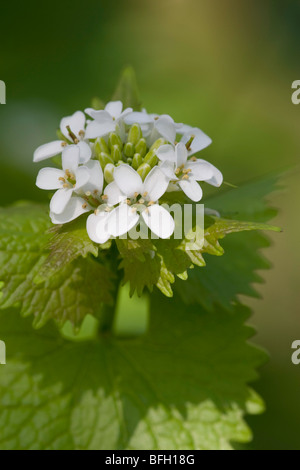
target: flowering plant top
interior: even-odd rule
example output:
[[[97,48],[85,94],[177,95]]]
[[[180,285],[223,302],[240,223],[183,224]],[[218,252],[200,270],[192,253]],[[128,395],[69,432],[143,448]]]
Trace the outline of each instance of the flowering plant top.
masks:
[[[221,186],[223,179],[222,173],[212,164],[195,156],[199,152],[211,144],[212,140],[199,129],[185,124],[178,124],[168,115],[158,115],[150,114],[145,111],[137,112],[130,108],[124,108],[123,103],[119,100],[109,102],[102,111],[89,108],[62,119],[60,125],[60,139],[40,146],[34,153],[34,162],[40,162],[61,154],[60,168],[46,167],[39,171],[36,184],[41,189],[55,191],[50,203],[50,216],[53,224],[65,224],[84,214],[89,214],[86,225],[87,232],[91,240],[98,244],[106,243],[110,238],[125,235],[142,220],[158,238],[168,239],[174,232],[175,223],[168,210],[160,205],[160,200],[166,193],[174,191],[183,191],[192,202],[199,202],[202,198],[203,193],[199,182],[204,182],[217,187]]]

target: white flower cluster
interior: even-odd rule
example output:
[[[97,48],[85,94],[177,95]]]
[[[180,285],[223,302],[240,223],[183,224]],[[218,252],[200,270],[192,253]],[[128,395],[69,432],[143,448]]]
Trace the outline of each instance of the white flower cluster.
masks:
[[[78,111],[71,116],[63,118],[60,124],[60,133],[61,139],[41,146],[34,152],[34,161],[38,162],[61,154],[61,168],[44,168],[39,172],[36,183],[39,188],[47,190],[57,190],[50,201],[50,216],[53,224],[65,224],[85,213],[92,212],[87,219],[87,231],[90,238],[98,244],[104,243],[112,237],[122,236],[138,224],[141,217],[153,233],[161,238],[169,238],[174,231],[174,221],[169,212],[158,202],[167,191],[182,190],[194,203],[202,199],[202,190],[198,182],[204,181],[218,187],[222,184],[223,178],[221,172],[209,162],[192,156],[210,145],[212,141],[200,129],[177,123],[168,115],[152,115],[145,111],[135,112],[130,108],[123,110],[123,102],[117,101],[108,103],[104,110],[85,109],[85,113],[92,119],[86,119],[84,112]]]

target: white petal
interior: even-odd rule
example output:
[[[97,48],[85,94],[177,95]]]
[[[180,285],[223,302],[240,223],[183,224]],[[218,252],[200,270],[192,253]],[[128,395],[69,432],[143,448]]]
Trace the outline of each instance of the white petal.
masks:
[[[170,116],[166,115],[161,115],[155,122],[155,127],[161,136],[165,138],[168,142],[173,143],[174,143],[176,136],[176,131],[175,124],[173,120]]]
[[[222,185],[223,181],[223,176],[220,170],[218,170],[215,166],[210,163],[205,161],[206,160],[198,159],[198,162],[202,162],[208,164],[210,167],[213,173],[212,177],[209,179],[205,181],[207,183],[211,185],[216,187],[220,187]]]
[[[107,135],[111,132],[115,132],[116,123],[111,118],[110,121],[100,122],[96,121],[96,120],[91,122],[88,124],[86,129],[85,136],[88,139],[95,139],[93,138],[101,137]]]
[[[120,120],[124,120],[126,116],[127,116],[134,111],[133,110],[132,108],[126,108],[119,116],[117,119],[118,121]]]
[[[89,115],[87,116],[93,117],[92,114],[92,113],[96,112],[94,111],[97,111],[92,108],[87,108],[83,111],[87,114]],[[86,121],[89,122],[89,120]]]
[[[181,167],[179,166],[184,165],[187,161],[188,156],[188,152],[185,145],[181,142],[177,144],[175,148],[176,159],[176,163],[177,167]]]
[[[79,157],[79,163],[82,164],[83,164],[89,161],[92,155],[92,151],[91,148],[87,142],[82,141],[77,144],[77,146],[80,150]]]
[[[93,193],[94,191],[98,191],[99,195],[101,195],[103,187],[103,172],[101,167],[99,161],[95,160],[90,160],[84,167],[80,167],[80,168],[84,168],[88,173],[88,179],[84,186],[81,187],[81,191],[85,193],[89,191],[89,192]]]
[[[163,239],[169,238],[173,233],[175,228],[175,224],[174,220],[170,214],[166,209],[159,205],[155,204],[142,212],[142,216],[145,222],[152,232],[159,237]]]
[[[195,180],[190,179],[188,180],[183,180],[178,183],[181,188],[184,192],[191,200],[195,202],[199,202],[202,198],[203,194],[202,190],[200,186]]]
[[[88,217],[87,222],[87,227],[86,225],[88,235],[91,240],[98,244],[102,244],[109,240],[110,236],[107,230],[107,221],[109,217],[109,213],[104,211],[100,211],[98,215],[92,214]]]
[[[161,135],[154,126],[153,124],[149,124],[149,129],[146,134],[143,131],[143,134],[146,139],[147,146],[150,147],[159,139],[162,137]]]
[[[104,193],[108,198],[106,201],[108,205],[112,206],[118,204],[126,199],[126,195],[123,194],[115,182],[110,183],[106,186]]]
[[[142,180],[140,176],[133,168],[126,164],[122,164],[114,169],[114,179],[119,188],[126,196],[131,197],[136,193],[141,194],[143,191],[143,184]]]
[[[107,111],[112,117],[117,119],[121,115],[123,107],[123,105],[121,101],[111,101],[113,102],[109,102],[105,107],[105,111]]]
[[[154,122],[154,119],[146,113],[142,112],[132,112],[125,117],[125,123],[129,125],[136,124],[134,123],[143,124],[149,124]]]
[[[63,170],[66,171],[68,170],[74,174],[75,174],[77,167],[78,169],[79,160],[80,148],[75,145],[70,145],[64,148],[62,155],[62,162]]]
[[[107,111],[101,110],[95,110],[91,108],[88,108],[84,110],[86,113],[98,122],[101,123],[110,122],[112,121],[112,117]]]
[[[175,123],[177,133],[183,135],[191,132],[193,128],[192,126],[185,124],[179,124]]]
[[[35,150],[34,155],[33,161],[35,162],[39,162],[57,155],[61,153],[63,150],[62,144],[64,144],[64,142],[60,140],[58,140],[43,145],[39,147]]]
[[[193,141],[190,146],[189,155],[192,155],[204,149],[209,146],[212,142],[212,139],[199,129],[197,128],[193,128],[182,137],[181,141],[185,144],[189,141],[192,135],[194,135],[195,136]]]
[[[193,127],[188,125],[189,124],[179,124],[175,123],[177,134],[181,134],[182,135],[187,134],[187,133],[192,131]]]
[[[117,237],[125,234],[131,230],[139,221],[139,216],[136,211],[134,211],[131,207],[126,204],[121,204],[115,209],[111,212],[108,221],[107,229],[111,236]]]
[[[72,189],[59,189],[54,195],[51,200],[50,205],[50,211],[54,213],[55,214],[61,214],[65,209],[67,205],[71,198],[73,191]]]
[[[78,137],[79,137],[79,132],[85,129],[85,123],[86,119],[84,113],[80,111],[76,111],[73,115],[66,117],[61,120],[60,127],[62,133],[70,140],[71,140],[71,138],[67,129],[67,126],[70,126],[71,131]]]
[[[175,165],[176,161],[176,155],[174,149],[175,148],[171,145],[167,144],[168,145],[162,145],[161,148],[160,146],[156,152],[157,157],[162,161],[164,162],[165,161],[173,162]]]
[[[169,180],[178,180],[177,176],[175,174],[174,169],[175,165],[172,163],[168,161],[167,161],[160,163],[159,167],[164,173]]]
[[[158,139],[151,139],[153,130],[154,130],[153,123],[149,124],[140,124],[140,125],[144,139],[145,138],[147,142],[150,146]],[[160,137],[158,133],[158,138]]]
[[[62,181],[58,178],[63,178],[65,175],[63,171],[58,169],[52,168],[45,168],[41,169],[37,177],[36,184],[40,189],[51,190],[57,189],[61,188],[62,184]]]
[[[74,188],[75,191],[82,190],[83,187],[88,184],[90,177],[90,173],[88,169],[84,166],[80,166],[75,172],[76,182],[76,184]]]
[[[156,166],[150,172],[147,176],[144,183],[144,190],[147,194],[147,200],[156,202],[166,191],[169,184],[169,180],[164,173],[160,168]]]
[[[192,173],[190,175],[191,178],[196,180],[197,181],[205,181],[209,180],[213,177],[214,173],[212,167],[212,165],[207,162],[203,161],[198,161],[194,162],[188,161],[186,164],[186,168],[192,169]]]
[[[86,213],[92,210],[91,206],[88,205],[84,199],[77,197],[72,197],[62,213],[60,214],[55,214],[51,211],[50,214],[51,220],[53,224],[64,224],[70,222],[78,217],[84,213]]]
[[[154,120],[158,118],[159,118],[159,114],[153,113],[148,113],[149,118],[150,117]],[[147,114],[147,113],[146,109],[143,109],[142,112]]]

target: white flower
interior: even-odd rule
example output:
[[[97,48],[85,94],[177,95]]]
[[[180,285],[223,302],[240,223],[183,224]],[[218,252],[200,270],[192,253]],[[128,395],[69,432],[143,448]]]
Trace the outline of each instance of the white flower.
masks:
[[[90,239],[96,243],[101,244],[105,243],[111,238],[111,234],[108,232],[107,225],[108,220],[111,214],[112,213],[108,212],[106,207],[102,206],[93,214],[88,217],[86,226],[88,235]]]
[[[94,216],[89,216],[88,227],[88,231],[89,235],[92,240],[103,240],[107,236],[119,237],[125,234],[138,224],[141,216],[146,224],[154,234],[161,238],[165,239],[170,237],[174,231],[175,225],[174,221],[169,212],[157,203],[168,187],[168,180],[164,174],[157,166],[152,169],[143,182],[139,174],[131,167],[125,164],[122,164],[115,169],[114,174],[115,181],[106,187],[106,191],[111,201],[118,202],[122,202],[119,206],[111,211],[108,215],[101,212]]]
[[[185,144],[185,145],[191,142],[188,146],[188,155],[191,156],[195,154],[208,147],[212,143],[212,139],[206,135],[203,131],[198,128],[194,128],[188,125],[182,124],[176,129],[178,134],[182,135],[181,142]]]
[[[188,151],[186,147],[183,143],[180,143],[175,146],[175,150],[172,145],[162,145],[157,151],[157,156],[162,162],[160,168],[170,180],[175,182],[191,200],[197,202],[201,200],[203,193],[198,181],[204,181],[214,186],[221,186],[223,179],[222,173],[218,169],[208,162],[204,160],[193,158],[192,160],[188,160]]]
[[[79,163],[86,163],[91,158],[92,152],[88,143],[83,140],[85,132],[85,127],[86,119],[84,113],[77,111],[71,116],[66,117],[61,120],[60,129],[63,135],[69,140],[71,139],[68,128],[70,129],[74,137],[75,142],[69,146],[75,146],[79,148]],[[61,153],[67,145],[65,141],[61,140],[57,140],[38,147],[34,153],[34,162],[39,162],[57,155]]]
[[[140,125],[144,136],[147,140],[150,147],[158,138],[163,137],[167,142],[174,143],[176,136],[176,125],[173,119],[168,115],[157,115],[149,114],[144,111],[142,112],[133,112],[127,116],[126,115],[125,122],[126,124],[131,125],[137,123]]]
[[[65,224],[70,222],[77,218],[83,214],[91,211],[92,207],[87,203],[85,199],[76,196],[72,197],[65,207],[64,211],[60,214],[56,214],[50,211],[50,217],[53,224]]]
[[[50,201],[50,212],[57,215],[64,213],[64,212],[74,192],[78,194],[83,194],[87,191],[97,191],[102,192],[103,184],[103,174],[99,162],[95,161],[88,162],[86,166],[79,166],[80,149],[76,146],[69,146],[64,149],[62,156],[62,162],[63,170],[52,168],[43,168],[39,173],[37,179],[36,184],[40,189],[51,190],[58,189]]]
[[[84,111],[95,120],[90,122],[89,122],[87,126],[86,133],[86,138],[91,139],[105,136],[112,132],[116,131],[116,124],[121,124],[124,119],[128,114],[132,112],[132,108],[128,108],[123,111],[123,105],[121,101],[114,101],[107,104],[104,110],[95,110],[91,108],[88,108]]]
[[[98,161],[92,160],[82,168],[86,168],[89,174],[89,178],[87,182],[76,190],[76,196],[73,195],[61,214],[49,213],[53,224],[62,224],[70,222],[84,213],[91,212],[93,209],[95,213],[90,215],[87,222],[87,231],[91,239],[97,243],[104,243],[110,238],[110,234],[107,233],[103,235],[102,228],[102,239],[97,235],[96,231],[90,228],[97,221],[99,222],[101,215],[109,216],[111,212],[109,208],[117,203],[115,198],[116,190],[112,196],[110,188],[113,184],[107,186],[104,191],[104,195],[102,195],[103,186],[104,182],[102,169]]]
[[[108,184],[104,191],[104,195],[103,198],[104,204],[100,205],[95,212],[88,217],[87,222],[87,232],[91,240],[99,244],[103,244],[111,238],[111,235],[108,230],[107,225],[108,220],[112,213],[111,211],[111,207],[118,204],[126,199],[126,196],[122,193],[114,181],[113,183]]]

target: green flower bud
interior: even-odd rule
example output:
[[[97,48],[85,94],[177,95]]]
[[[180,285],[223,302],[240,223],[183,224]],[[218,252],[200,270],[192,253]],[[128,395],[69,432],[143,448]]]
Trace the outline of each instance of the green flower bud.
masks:
[[[113,177],[115,166],[112,164],[110,163],[106,165],[104,171],[104,176],[105,180],[108,184],[114,181],[114,175]]]
[[[103,170],[108,163],[112,164],[114,163],[111,157],[107,153],[103,152],[101,152],[98,158],[101,166]]]
[[[133,158],[132,165],[135,170],[136,170],[143,164],[143,160],[142,156],[138,153],[135,153],[134,157]]]
[[[137,124],[133,124],[130,129],[129,131],[128,138],[128,142],[132,143],[134,146],[142,137],[142,132],[140,126]]]
[[[133,157],[135,152],[135,148],[133,144],[129,142],[125,144],[124,149],[124,153],[126,157]]]
[[[137,143],[135,146],[135,151],[140,154],[142,158],[146,155],[147,151],[147,147],[146,140],[143,138],[141,138]]]
[[[153,150],[148,152],[144,159],[144,163],[148,163],[151,167],[154,167],[158,162],[158,157],[156,155],[156,150]]]
[[[112,160],[116,163],[121,160],[122,160],[122,153],[120,147],[117,145],[113,145],[111,149],[111,156]]]
[[[109,148],[111,149],[114,147],[112,146],[118,145],[122,151],[123,145],[121,138],[115,133],[112,133],[109,135],[108,144]]]
[[[131,166],[132,166],[133,159],[129,157],[127,160],[127,164]]]
[[[102,138],[97,138],[96,143],[95,141],[95,146],[94,148],[97,155],[100,155],[102,152],[107,154],[111,153],[109,151],[109,149],[104,139]]]
[[[146,177],[151,170],[151,168],[149,164],[145,163],[143,163],[138,169],[137,171],[138,173],[141,177],[143,181],[144,181]]]
[[[156,150],[161,146],[167,144],[167,141],[165,139],[161,138],[160,138],[154,142],[150,149],[150,151],[155,150]]]
[[[105,104],[104,103],[100,98],[96,97],[95,96],[92,100],[91,105],[92,108],[96,110],[103,110],[105,108]]]

